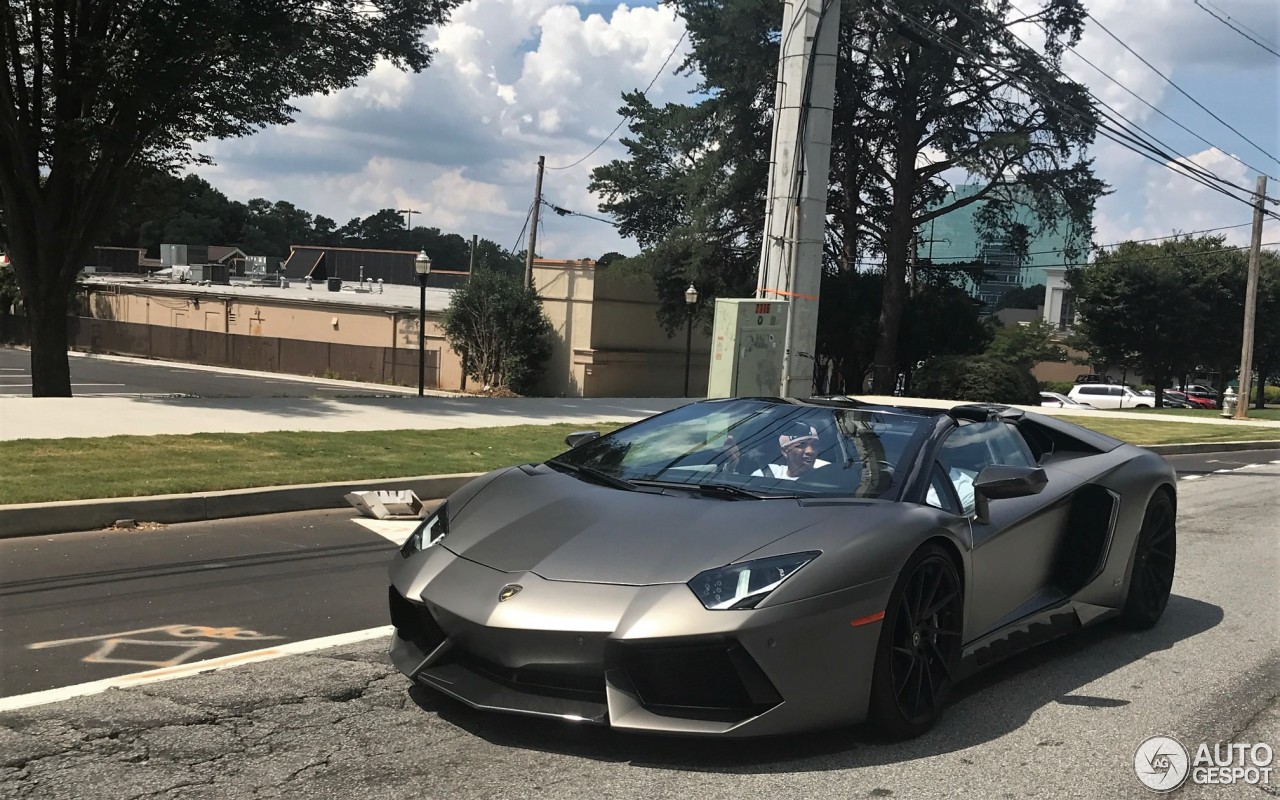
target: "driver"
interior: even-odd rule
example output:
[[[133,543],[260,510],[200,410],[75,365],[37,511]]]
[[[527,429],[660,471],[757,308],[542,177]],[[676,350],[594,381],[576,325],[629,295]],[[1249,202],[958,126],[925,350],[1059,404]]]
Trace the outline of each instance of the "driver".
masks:
[[[796,421],[788,424],[783,432],[778,436],[779,444],[784,463],[768,463],[764,469],[757,470],[751,474],[756,477],[766,476],[766,470],[774,478],[785,480],[795,480],[815,469],[827,466],[830,462],[817,458],[817,446],[819,438],[815,428],[803,422]]]

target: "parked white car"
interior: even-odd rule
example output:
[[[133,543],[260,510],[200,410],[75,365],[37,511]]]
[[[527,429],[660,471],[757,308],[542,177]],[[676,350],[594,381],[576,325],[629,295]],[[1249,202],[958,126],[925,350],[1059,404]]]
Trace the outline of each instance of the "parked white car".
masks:
[[[1076,402],[1087,403],[1098,409],[1154,408],[1154,398],[1145,396],[1126,386],[1115,384],[1077,384],[1070,391],[1067,396]]]
[[[1041,391],[1039,394],[1041,400],[1040,407],[1072,408],[1084,410],[1091,410],[1095,407],[1088,403],[1077,402],[1066,395],[1055,392]]]

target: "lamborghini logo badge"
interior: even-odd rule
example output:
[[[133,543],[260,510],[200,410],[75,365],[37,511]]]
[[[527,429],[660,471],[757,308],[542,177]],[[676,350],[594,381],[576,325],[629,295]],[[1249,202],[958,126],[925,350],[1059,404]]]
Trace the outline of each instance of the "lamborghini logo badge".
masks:
[[[520,592],[523,587],[518,584],[507,584],[500,591],[498,597],[499,602],[505,602]]]

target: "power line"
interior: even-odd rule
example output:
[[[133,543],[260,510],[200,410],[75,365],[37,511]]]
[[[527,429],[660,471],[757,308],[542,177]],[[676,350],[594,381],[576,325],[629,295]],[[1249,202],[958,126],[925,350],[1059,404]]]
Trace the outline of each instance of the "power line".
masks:
[[[624,116],[605,138],[601,141],[586,154],[577,160],[569,164],[561,166],[545,166],[546,170],[563,170],[571,168],[580,164],[609,142],[622,126],[631,119],[633,115],[629,114]],[[645,96],[665,70],[670,61],[687,36],[688,32],[687,27],[669,53],[660,68],[640,95]]]
[[[1144,58],[1090,14],[1086,12],[1087,16],[1102,30],[1180,93],[1216,120],[1273,161],[1280,164],[1280,159],[1264,149],[1206,107]]]
[[[1280,58],[1280,52],[1268,46],[1234,25],[1230,20],[1230,15],[1224,18],[1200,3],[1199,0],[1194,0],[1195,4],[1207,13],[1240,35],[1272,54]]]
[[[945,265],[952,265],[972,263],[975,268],[987,267],[993,270],[1022,270],[1031,269],[1080,267],[1082,263],[1030,264],[1011,265],[991,264],[982,262],[977,258],[964,261],[930,262]],[[1122,259],[1126,262],[1141,262],[1167,260],[1194,256],[1247,250],[1251,249],[1251,245],[1240,246],[1166,255]],[[1280,245],[1280,241],[1262,244],[1262,248]]]
[[[1093,249],[1098,250],[1117,247],[1132,243],[1146,243],[1160,241],[1171,240],[1219,231],[1251,226],[1251,222],[1237,224],[1193,231],[1175,233],[1168,235],[1139,239],[1127,239],[1122,241],[1103,244],[1093,244],[1089,246]],[[1023,256],[1044,255],[1068,252],[1065,248],[1038,251],[1033,251],[1022,254]],[[1036,267],[1042,265],[1030,265]]]
[[[508,251],[513,254],[518,252],[515,248],[519,246],[519,242],[523,237],[533,212],[534,204],[532,201],[527,212],[525,220],[516,238],[515,245]]]
[[[1236,162],[1257,173],[1265,173],[1265,170],[1260,169],[1244,161],[1231,153],[1225,148],[1215,144],[1178,121],[1099,67],[1074,48],[1059,41],[1070,52],[1101,75],[1119,87],[1152,110],[1204,144],[1223,153]],[[1034,22],[1049,36],[1048,28],[1039,21]],[[1011,4],[1013,8],[1025,17],[1030,17],[1015,5]]]
[[[1210,185],[1207,181],[1213,181],[1241,192],[1250,192],[1249,188],[1232,183],[1176,152],[1172,147],[1155,136],[1096,95],[1091,89],[1084,87],[1087,94],[1099,105],[1106,109],[1113,117],[1104,112],[1098,112],[1107,123],[1099,122],[1098,127],[1103,136],[1139,154],[1176,172],[1174,168],[1163,162],[1173,161],[1194,180],[1238,200],[1252,204],[1252,199],[1244,200]],[[1035,88],[1024,81],[1022,87],[1039,95],[1045,100],[1069,111],[1077,120],[1084,121],[1078,110]],[[990,27],[984,26],[949,0],[947,4],[960,16],[964,16],[974,27],[992,31]],[[1068,81],[1072,80],[1058,64],[1036,57]],[[1025,48],[1027,53],[1035,55],[1035,51],[1025,40],[1006,29],[1007,33]],[[1159,161],[1119,140],[1118,136],[1159,157]],[[980,60],[983,65],[991,69],[991,59],[982,60],[968,48],[963,48],[971,57]],[[1137,136],[1124,129],[1125,124],[1142,135]],[[1211,147],[1225,151],[1209,142]],[[1048,29],[1041,25],[1042,30],[1048,33]],[[1128,91],[1127,87],[1115,81]],[[997,67],[1007,74],[1007,70]]]
[[[1246,205],[1253,206],[1252,190],[1225,180],[1193,162],[1183,163],[1177,159],[1184,157],[1174,155],[1113,123],[1113,119],[1102,113],[1102,120],[1096,121],[1096,129],[1102,136],[1174,172]],[[1079,121],[1086,122],[1082,111],[1052,96],[1032,83],[1013,74],[1010,70],[933,30],[917,18],[906,14],[894,5],[893,9],[902,20],[909,23],[925,35],[956,53],[964,56],[994,72],[1005,73],[1014,85],[1048,103],[1058,107]],[[1101,100],[1086,88],[1086,92],[1095,100],[1142,134],[1159,144],[1163,143]],[[948,1],[956,14],[964,16],[975,26],[991,32],[989,27],[983,26]],[[1241,197],[1209,182],[1215,181],[1238,191],[1248,193],[1248,197]],[[1041,59],[1023,40],[1014,35],[1032,57]],[[1059,67],[1049,64],[1051,68],[1071,80]]]
[[[575,216],[603,223],[619,229],[623,227],[623,223],[606,218],[573,211],[544,200],[543,204],[560,216]],[[753,253],[758,251],[754,248],[747,248],[734,245],[720,245],[723,249],[738,252]],[[667,233],[631,227],[634,232],[645,233],[655,237],[664,238]]]

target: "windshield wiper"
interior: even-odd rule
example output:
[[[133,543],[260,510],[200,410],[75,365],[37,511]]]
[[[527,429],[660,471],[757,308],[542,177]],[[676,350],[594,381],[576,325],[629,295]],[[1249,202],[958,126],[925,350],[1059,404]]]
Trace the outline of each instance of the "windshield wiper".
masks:
[[[556,459],[550,459],[546,463],[554,468],[561,468],[579,476],[592,480],[600,484],[628,491],[637,491],[637,486],[631,482],[617,477],[613,475],[593,467],[582,465],[577,465]]]
[[[764,494],[751,491],[741,487],[729,484],[711,483],[686,483],[674,481],[667,481],[640,479],[635,479],[631,483],[641,486],[649,486],[699,492],[705,495],[737,499],[765,500],[770,499],[794,499],[801,496],[797,494]]]

